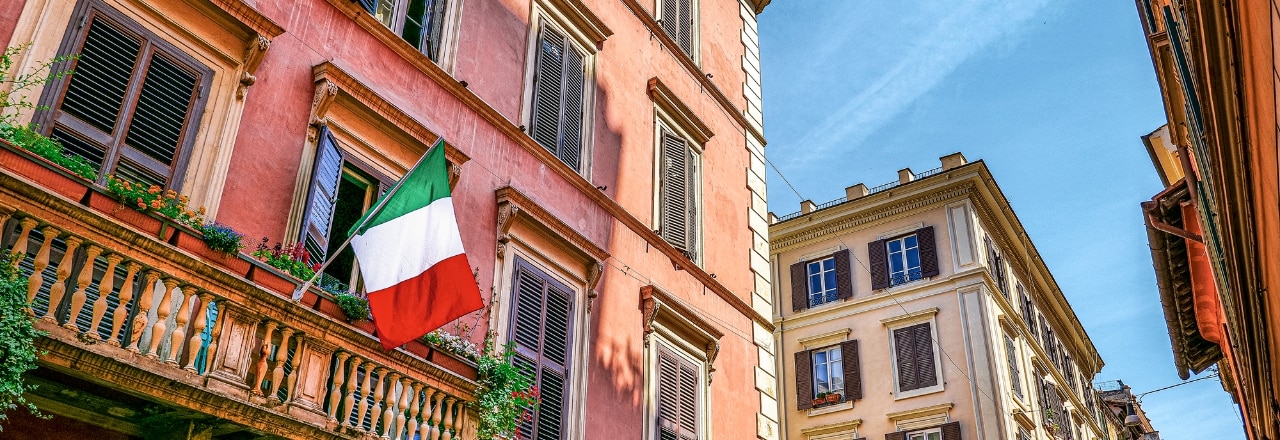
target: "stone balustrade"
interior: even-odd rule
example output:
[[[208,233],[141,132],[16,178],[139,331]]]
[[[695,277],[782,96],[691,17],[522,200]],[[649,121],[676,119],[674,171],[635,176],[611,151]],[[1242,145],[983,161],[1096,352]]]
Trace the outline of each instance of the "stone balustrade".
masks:
[[[50,193],[19,177],[0,169],[0,251],[10,253],[22,273],[30,275],[26,297],[40,329],[50,333],[41,346],[50,348],[42,363],[66,367],[97,378],[136,378],[121,387],[146,390],[138,384],[152,380],[180,386],[181,393],[154,392],[154,399],[216,414],[220,399],[239,405],[227,411],[229,420],[288,438],[312,438],[316,435],[339,438],[378,437],[400,439],[452,440],[475,437],[474,416],[467,415],[476,384],[470,379],[404,350],[384,351],[372,337],[350,325],[287,299],[288,292],[270,292],[237,274],[225,270],[60,195]]]

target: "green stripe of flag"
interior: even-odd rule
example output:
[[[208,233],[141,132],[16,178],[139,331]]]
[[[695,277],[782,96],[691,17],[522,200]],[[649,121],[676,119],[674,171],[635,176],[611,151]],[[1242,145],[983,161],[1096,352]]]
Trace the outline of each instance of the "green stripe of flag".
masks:
[[[391,196],[379,212],[368,211],[353,227],[349,233],[351,235],[361,234],[369,229],[411,212],[425,207],[437,200],[451,196],[445,154],[444,142],[442,138],[428,152],[419,165],[403,178],[398,189],[380,198],[379,203],[387,196]],[[374,217],[368,218],[371,213]]]

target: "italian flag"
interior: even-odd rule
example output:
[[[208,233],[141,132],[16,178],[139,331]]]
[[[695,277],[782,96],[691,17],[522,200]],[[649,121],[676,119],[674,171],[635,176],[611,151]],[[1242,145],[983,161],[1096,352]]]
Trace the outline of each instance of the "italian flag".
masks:
[[[483,306],[480,293],[463,249],[449,188],[443,142],[439,142],[402,180],[397,188],[388,193],[380,209],[371,210],[352,229],[351,246],[356,254],[380,342],[389,351]]]

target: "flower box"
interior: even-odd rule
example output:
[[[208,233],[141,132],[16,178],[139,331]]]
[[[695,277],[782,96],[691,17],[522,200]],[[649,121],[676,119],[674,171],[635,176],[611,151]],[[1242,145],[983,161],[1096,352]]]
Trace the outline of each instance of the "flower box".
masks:
[[[248,278],[266,290],[272,291],[285,297],[290,298],[293,292],[298,286],[298,282],[290,276],[282,273],[266,264],[259,261],[250,261],[251,265],[248,271]]]
[[[8,170],[56,193],[76,201],[80,201],[86,196],[90,183],[66,169],[44,158],[17,147],[6,141],[0,139],[0,168]]]
[[[842,401],[842,395],[837,393],[831,393],[820,397],[814,398],[812,401],[812,406],[816,407],[839,403]]]
[[[472,362],[460,358],[442,350],[431,348],[430,356],[427,360],[443,368],[451,371],[461,376],[473,381],[478,380],[478,370],[476,365]]]
[[[100,191],[95,188],[88,193],[89,207],[103,213],[137,229],[146,235],[164,239],[163,234],[166,230],[164,221],[157,217],[130,207],[117,200],[110,195]]]
[[[247,276],[251,263],[239,254],[232,254],[212,249],[204,242],[204,238],[197,233],[183,226],[171,224],[168,226],[175,230],[170,238],[169,243],[194,254],[206,261],[224,268],[240,276]]]

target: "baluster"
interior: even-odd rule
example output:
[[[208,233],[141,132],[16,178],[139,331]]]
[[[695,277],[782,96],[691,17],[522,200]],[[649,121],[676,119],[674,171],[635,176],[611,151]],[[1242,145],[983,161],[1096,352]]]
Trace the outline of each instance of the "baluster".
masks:
[[[78,332],[77,319],[84,304],[87,300],[87,289],[92,282],[92,278],[96,259],[101,253],[103,249],[93,244],[88,244],[85,249],[86,253],[86,260],[77,279],[77,290],[72,294],[67,321],[62,327]]]
[[[20,263],[26,256],[30,232],[40,223],[32,217],[26,217],[19,222],[20,232],[18,237],[10,251],[10,253],[13,258],[11,263],[14,268],[18,268]]]
[[[409,437],[413,437],[415,432],[418,432],[419,424],[418,418],[421,412],[422,400],[420,394],[422,385],[416,381],[411,383],[412,391],[411,400],[409,404],[409,413],[406,421],[408,425],[401,423],[400,425],[405,435]],[[398,439],[403,437],[398,433],[396,437]]]
[[[210,339],[206,354],[204,372],[205,375],[209,374],[216,360],[218,343],[221,333],[222,326],[225,321],[225,316],[226,304],[224,300],[213,294],[210,299],[210,305],[215,307],[216,312],[214,319],[215,320],[213,329],[210,333]]]
[[[148,324],[150,311],[154,294],[155,286],[159,279],[160,273],[154,270],[149,270],[144,276],[144,284],[138,302],[137,313],[134,318],[134,322],[131,331],[129,344],[127,350],[137,353],[140,352],[141,338],[141,334]],[[120,318],[121,306],[116,313],[118,319]],[[119,321],[123,324],[123,318]],[[121,301],[122,307],[125,303]]]
[[[356,410],[355,393],[357,385],[356,382],[361,363],[358,357],[353,356],[351,360],[351,367],[349,375],[345,385],[345,395],[342,408],[346,410],[339,413],[344,415],[342,422],[343,426],[351,427],[351,415]]]
[[[155,359],[159,358],[159,354],[160,344],[164,334],[168,327],[167,320],[173,309],[172,300],[172,295],[174,291],[178,289],[179,282],[176,278],[168,277],[161,281],[165,289],[160,301],[154,305],[156,312],[156,321],[152,326],[150,336],[149,350],[146,356]]]
[[[420,422],[419,433],[419,439],[424,440],[431,440],[433,431],[431,420],[434,407],[433,402],[436,392],[433,388],[424,384],[424,395],[422,399],[423,411]]]
[[[413,397],[413,390],[411,389],[412,381],[409,377],[405,376],[400,381],[400,396],[397,402],[394,423],[394,428],[389,435],[389,438],[400,439],[405,430],[406,418],[406,412]]]
[[[272,321],[265,322],[265,336],[259,351],[259,359],[256,366],[255,378],[251,385],[252,392],[265,396],[263,389],[263,382],[266,376],[268,365],[267,366],[268,359],[272,353],[271,345],[274,331],[277,324]]]
[[[344,369],[346,360],[351,356],[348,352],[340,351],[336,353],[337,360],[332,377],[332,383],[330,389],[328,401],[329,401],[328,415],[331,422],[337,422],[336,418],[342,397],[341,393],[341,389],[344,383],[346,373]]]
[[[370,421],[369,428],[365,431],[376,433],[376,429],[378,421],[382,414],[383,399],[385,387],[383,385],[388,377],[388,370],[383,367],[378,367],[379,372],[377,380],[375,383],[372,408],[370,412]]]
[[[44,270],[49,266],[52,243],[60,232],[52,226],[47,226],[41,230],[44,240],[33,261],[33,270],[30,277],[28,287],[28,298],[27,303],[29,307],[34,307],[34,300],[38,293],[39,289],[45,280],[43,274]]]
[[[179,292],[183,293],[183,298],[179,303],[174,326],[170,339],[169,350],[169,354],[166,363],[173,365],[178,365],[180,361],[186,339],[186,328],[190,319],[191,309],[197,296],[194,286],[189,285],[184,288],[179,288]]]
[[[291,337],[295,331],[294,329],[282,326],[280,329],[281,335],[281,342],[276,348],[273,360],[273,366],[271,383],[267,397],[278,399],[278,392],[282,384],[284,377],[284,367],[288,360],[288,350]]]
[[[381,414],[382,422],[382,426],[381,437],[388,438],[390,434],[390,429],[395,419],[394,416],[398,400],[396,397],[396,384],[399,382],[400,374],[394,371],[388,374],[386,398],[384,405],[385,408]]]
[[[444,420],[442,428],[442,440],[452,440],[453,436],[452,434],[454,427],[455,418],[454,414],[456,398],[450,396],[445,399],[446,408],[444,411]]]
[[[210,293],[203,291],[197,294],[192,294],[188,296],[200,298],[200,305],[196,312],[195,320],[193,324],[192,333],[187,344],[186,352],[188,356],[188,361],[184,369],[193,372],[197,371],[195,367],[200,348],[203,342],[202,335],[207,325],[207,317],[208,307],[213,297]]]
[[[360,396],[360,400],[357,411],[357,417],[355,421],[355,428],[362,428],[364,418],[367,413],[369,404],[369,393],[372,391],[371,386],[371,380],[374,375],[374,364],[370,361],[364,362],[364,379],[361,386]]]
[[[93,339],[99,341],[103,340],[98,330],[102,319],[106,312],[107,304],[107,300],[109,296],[115,288],[115,271],[119,263],[123,261],[123,257],[119,254],[113,253],[106,256],[107,266],[103,277],[99,283],[99,294],[92,306],[91,317],[91,322],[88,329],[84,333]],[[121,295],[128,285],[127,283],[121,287]]]
[[[433,403],[433,408],[430,426],[430,440],[439,440],[441,429],[440,425],[442,414],[442,408],[445,396],[444,392],[436,393],[436,397]]]
[[[56,278],[50,289],[48,306],[43,314],[39,316],[40,320],[51,322],[56,322],[57,317],[56,312],[66,292],[66,282],[70,275],[71,270],[74,263],[74,253],[83,242],[83,240],[75,236],[68,236],[64,241],[66,249],[56,269],[55,274]]]
[[[296,388],[296,383],[300,375],[298,369],[298,363],[300,359],[306,359],[304,351],[308,348],[305,344],[306,340],[304,333],[297,333],[295,336],[295,353],[292,360],[289,365],[291,369],[287,379],[285,396],[283,402],[291,402]]]

